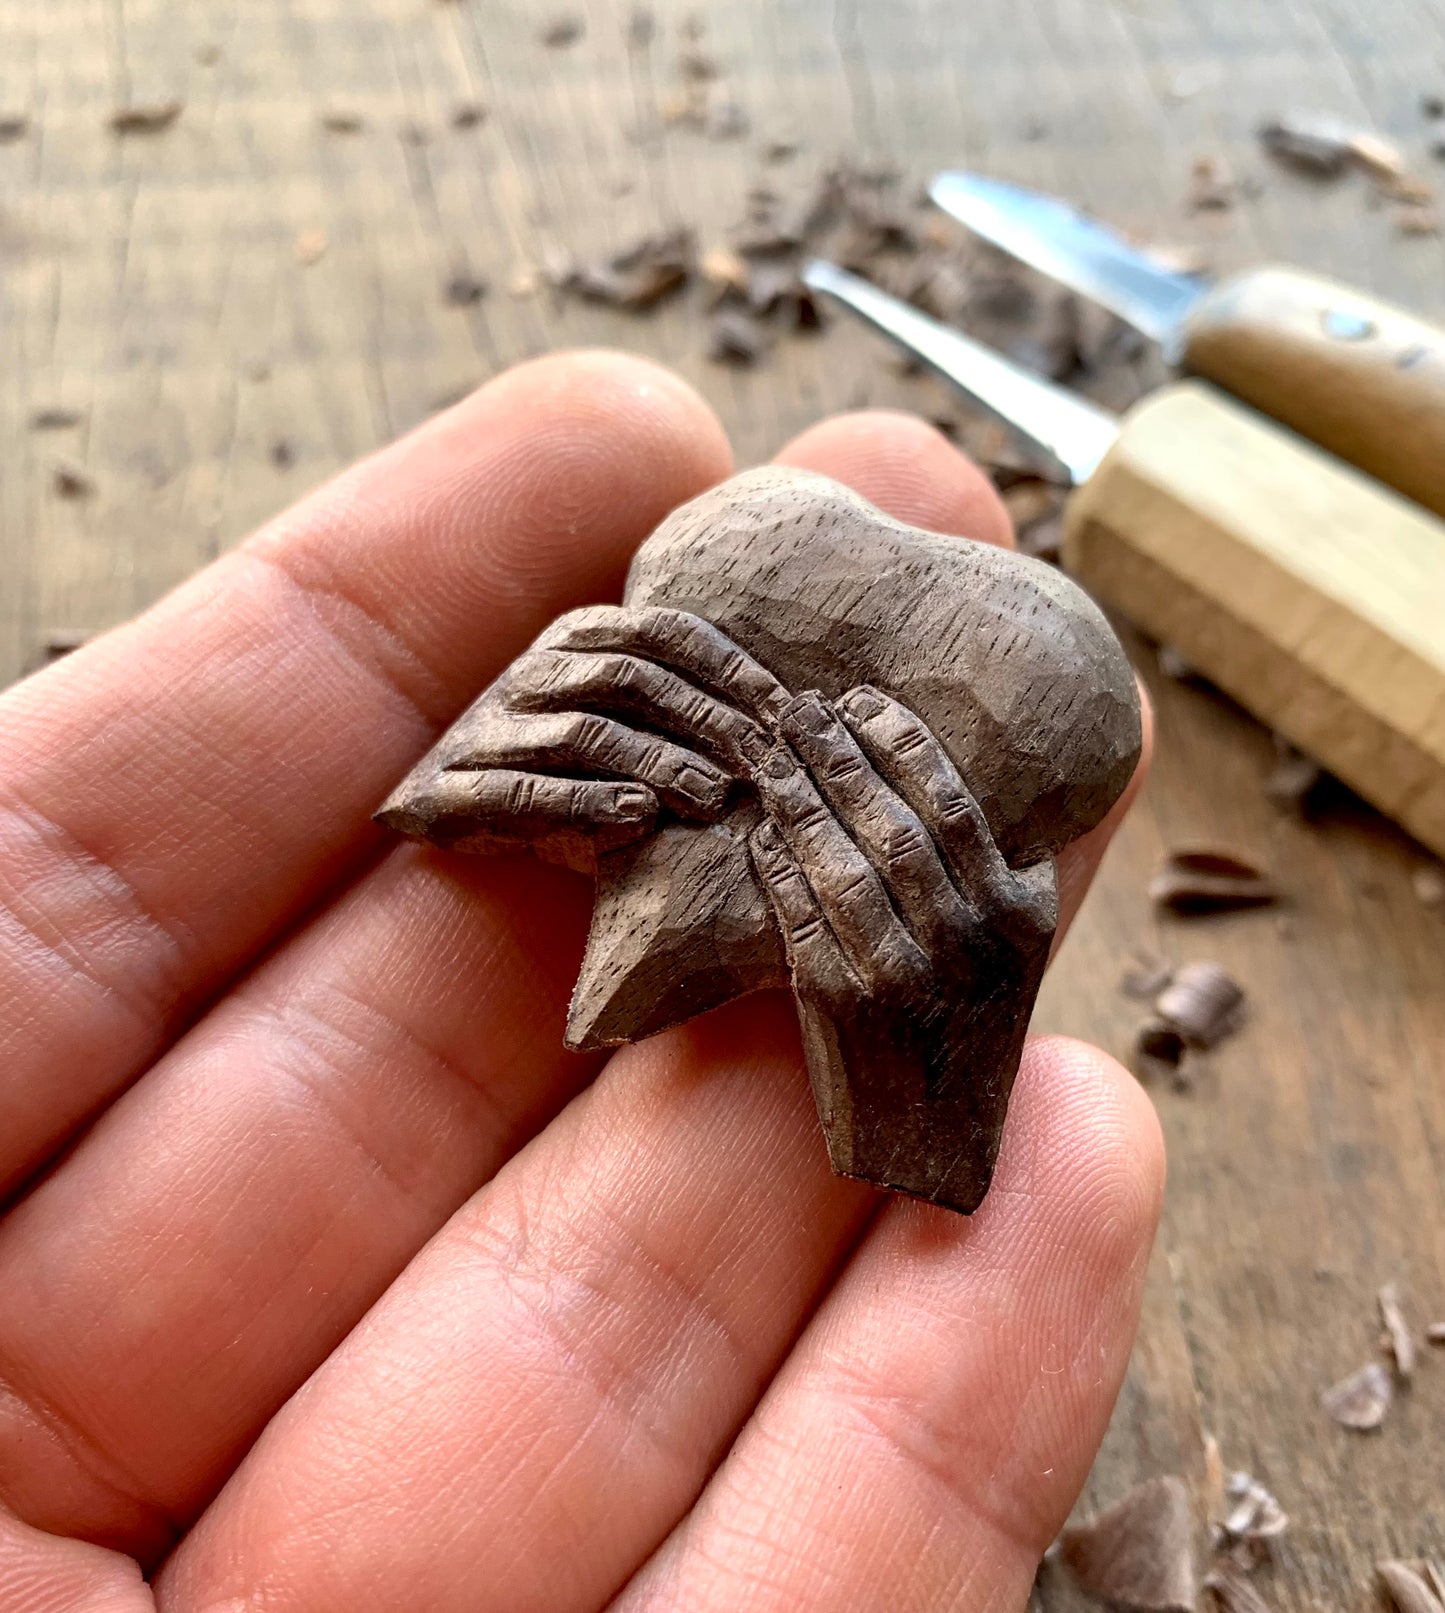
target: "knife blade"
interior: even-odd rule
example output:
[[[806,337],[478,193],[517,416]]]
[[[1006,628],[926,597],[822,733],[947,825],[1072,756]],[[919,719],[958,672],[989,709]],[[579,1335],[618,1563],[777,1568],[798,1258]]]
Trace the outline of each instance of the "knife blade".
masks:
[[[1065,506],[1063,554],[1066,566],[1094,591],[1436,851],[1445,856],[1445,553],[1445,522],[1208,384],[1193,380],[1165,386],[1118,419],[836,266],[817,260],[803,270],[807,284],[843,303],[1067,470],[1077,489]]]
[[[1174,273],[1092,218],[1052,197],[966,172],[944,172],[929,186],[932,200],[972,229],[1022,261],[1101,304],[1161,343],[1170,361],[1208,380],[1439,514],[1445,514],[1445,330],[1342,284],[1284,266],[1263,266],[1212,284],[1205,278]]]

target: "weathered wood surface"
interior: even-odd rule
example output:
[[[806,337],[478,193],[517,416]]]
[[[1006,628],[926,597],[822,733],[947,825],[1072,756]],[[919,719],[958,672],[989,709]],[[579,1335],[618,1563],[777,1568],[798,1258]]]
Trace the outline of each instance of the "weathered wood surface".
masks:
[[[507,294],[508,279],[553,243],[592,250],[676,216],[717,235],[738,216],[750,169],[736,148],[680,130],[645,137],[670,89],[683,4],[659,4],[660,37],[644,55],[624,43],[629,4],[589,0],[586,37],[563,53],[536,44],[536,8],[517,0],[261,0],[244,8],[167,0],[0,0],[0,112],[28,111],[34,128],[0,155],[0,675],[16,673],[49,628],[97,627],[128,613],[324,475],[509,361],[561,344],[601,340],[654,353],[701,385],[732,428],[745,464],[824,411],[865,401],[909,404],[939,396],[880,364],[874,339],[839,322],[823,341],[793,343],[764,370],[738,373],[707,364],[700,324],[675,307],[644,321]],[[1417,903],[1409,882],[1420,853],[1348,804],[1310,828],[1281,817],[1260,797],[1269,740],[1217,696],[1152,678],[1162,734],[1155,776],[1045,990],[1040,1022],[1125,1050],[1136,1010],[1112,986],[1134,946],[1223,961],[1250,984],[1254,1017],[1192,1093],[1157,1092],[1171,1150],[1171,1186],[1140,1344],[1088,1501],[1111,1501],[1135,1478],[1200,1468],[1202,1429],[1268,1482],[1296,1521],[1264,1590],[1279,1609],[1372,1607],[1372,1559],[1413,1554],[1445,1538],[1445,1361],[1428,1357],[1379,1435],[1351,1435],[1326,1421],[1316,1397],[1374,1347],[1374,1288],[1400,1277],[1416,1320],[1445,1316],[1445,921]],[[1275,257],[1348,279],[1438,320],[1445,312],[1441,242],[1400,239],[1354,180],[1325,190],[1276,174],[1253,150],[1253,124],[1291,105],[1338,111],[1399,137],[1425,167],[1419,92],[1442,89],[1445,32],[1432,0],[1270,0],[899,0],[735,0],[707,5],[710,42],[761,137],[797,135],[800,170],[842,150],[896,155],[917,175],[946,160],[1064,191],[1156,239],[1205,242],[1221,269]],[[1291,896],[1287,909],[1186,923],[1153,917],[1143,887],[1164,848],[1202,839],[1268,862]],[[1190,159],[1221,153],[1264,188],[1230,214],[1187,219],[1182,206]],[[171,131],[115,141],[104,125],[116,103],[185,97]],[[97,484],[89,500],[57,499],[50,487],[53,456],[79,460]],[[464,268],[493,278],[492,294],[471,308],[447,306],[442,285]],[[55,403],[83,412],[81,428],[42,436],[25,427],[31,409]],[[358,134],[326,133],[318,114],[334,103],[363,115]],[[452,129],[454,109],[479,98],[492,110],[482,127]],[[308,268],[298,262],[297,237],[320,229],[328,250]]]

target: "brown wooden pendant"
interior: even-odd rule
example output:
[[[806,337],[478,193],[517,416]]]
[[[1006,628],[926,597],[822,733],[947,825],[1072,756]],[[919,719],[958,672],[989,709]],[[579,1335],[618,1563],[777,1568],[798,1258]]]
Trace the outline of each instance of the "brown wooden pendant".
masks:
[[[568,1019],[567,1044],[582,1050],[638,1040],[754,990],[791,985],[833,1169],[969,1213],[982,1201],[991,1177],[1024,1038],[1057,920],[1054,854],[1104,817],[1134,772],[1142,740],[1137,689],[1123,650],[1097,607],[1056,568],[1013,552],[898,524],[837,483],[805,472],[746,471],[674,512],[637,552],[621,606],[592,606],[561,617],[493,683],[393,793],[377,817],[400,832],[460,851],[524,848],[597,877],[594,921]]]

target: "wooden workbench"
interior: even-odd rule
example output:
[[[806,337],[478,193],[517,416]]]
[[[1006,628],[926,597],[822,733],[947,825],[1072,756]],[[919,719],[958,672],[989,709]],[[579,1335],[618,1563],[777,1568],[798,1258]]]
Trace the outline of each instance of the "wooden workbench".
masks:
[[[508,291],[515,276],[559,248],[597,251],[653,224],[685,220],[716,241],[739,216],[760,141],[798,139],[788,183],[841,152],[895,158],[917,177],[948,161],[1063,191],[1153,238],[1202,244],[1221,268],[1273,254],[1351,279],[1436,316],[1445,315],[1442,243],[1401,238],[1354,180],[1323,189],[1272,171],[1253,147],[1256,121],[1290,106],[1329,109],[1398,137],[1428,168],[1420,92],[1445,90],[1445,26],[1431,0],[819,0],[715,0],[705,36],[753,127],[748,140],[724,143],[661,124],[686,7],[657,3],[658,36],[646,50],[626,43],[630,3],[576,3],[587,33],[563,51],[538,44],[538,10],[523,0],[90,0],[0,0],[0,113],[28,112],[31,130],[0,149],[0,676],[15,676],[51,629],[99,628],[133,611],[320,479],[512,361],[558,346],[601,342],[641,349],[677,367],[713,401],[749,462],[822,413],[868,401],[930,408],[939,396],[882,363],[873,339],[843,323],[748,373],[708,365],[696,316],[671,306],[644,320]],[[1445,1351],[1428,1359],[1378,1435],[1351,1435],[1327,1421],[1317,1395],[1375,1349],[1374,1290],[1401,1279],[1416,1323],[1445,1317],[1445,915],[1418,902],[1409,878],[1423,856],[1360,807],[1341,801],[1307,826],[1264,801],[1269,737],[1211,691],[1157,678],[1146,660],[1160,717],[1156,773],[1047,989],[1040,1020],[1125,1052],[1137,1010],[1115,988],[1134,950],[1219,959],[1250,986],[1253,1018],[1188,1091],[1156,1090],[1172,1155],[1169,1196],[1136,1358],[1086,1502],[1106,1503],[1137,1479],[1173,1470],[1200,1477],[1204,1433],[1276,1491],[1294,1523],[1260,1589],[1282,1610],[1374,1606],[1373,1560],[1445,1546]],[[1163,848],[1203,840],[1267,862],[1291,896],[1283,910],[1188,923],[1158,921],[1143,891]],[[1220,154],[1260,187],[1229,214],[1188,217],[1182,203],[1191,158]],[[115,105],[175,98],[185,109],[164,134],[115,139],[105,125]],[[88,499],[55,496],[54,456],[78,462],[95,483]],[[450,306],[442,287],[461,271],[492,283],[480,303]],[[37,407],[75,409],[79,427],[38,434],[27,423]],[[480,101],[489,113],[479,127],[455,128],[456,109]],[[356,112],[356,132],[327,131],[325,109]]]

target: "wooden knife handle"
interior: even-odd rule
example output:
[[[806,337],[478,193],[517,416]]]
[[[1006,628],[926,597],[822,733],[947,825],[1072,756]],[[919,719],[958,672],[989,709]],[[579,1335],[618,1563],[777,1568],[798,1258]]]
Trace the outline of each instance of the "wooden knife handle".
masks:
[[[1185,328],[1183,359],[1186,369],[1210,381],[1440,515],[1445,513],[1445,332],[1356,290],[1290,268],[1267,266],[1222,282],[1195,308]]]
[[[1284,429],[1198,381],[1157,392],[1124,418],[1119,439],[1090,481],[1071,499],[1065,519],[1064,562],[1086,586],[1293,742],[1436,852],[1445,855],[1445,523]]]

